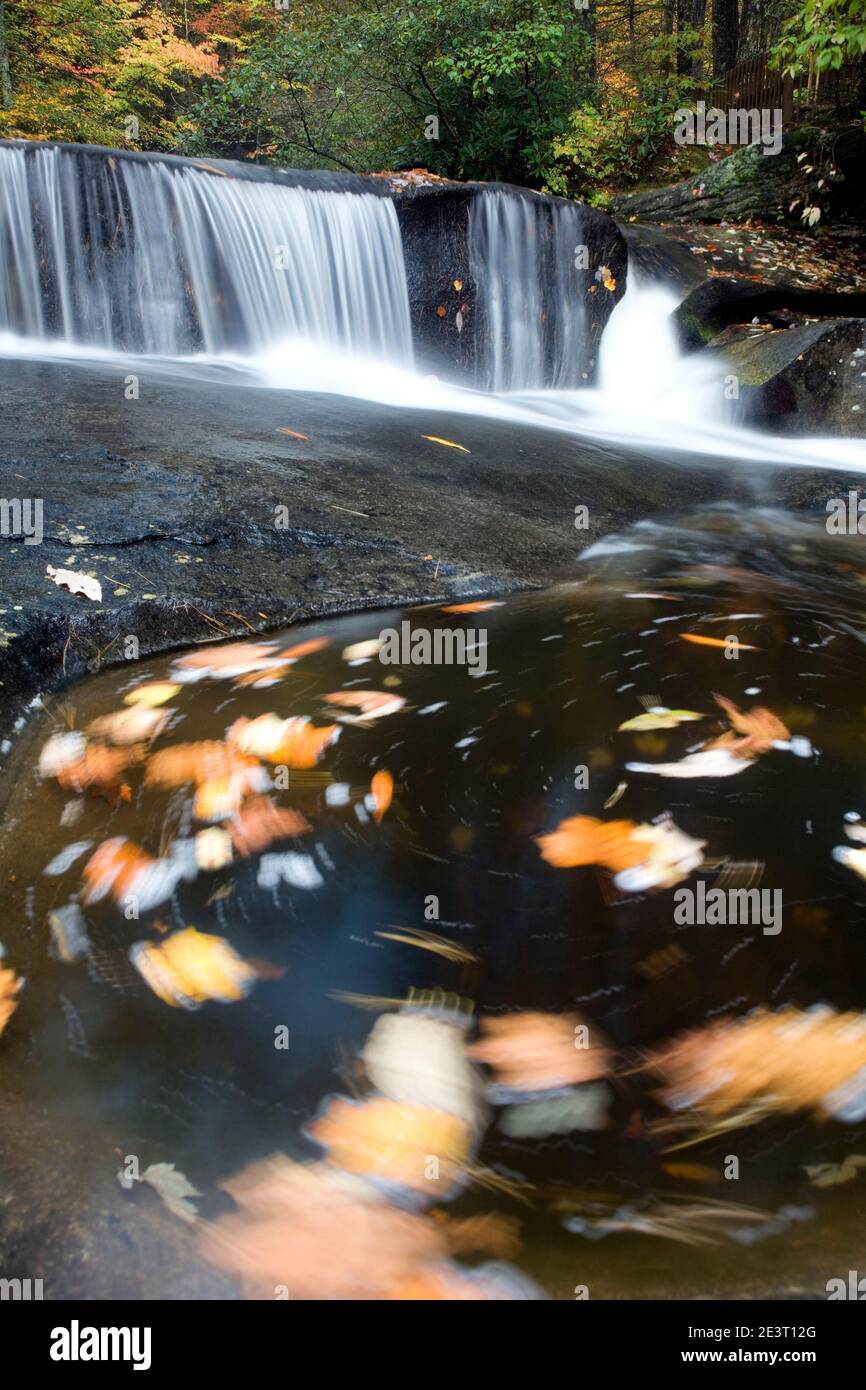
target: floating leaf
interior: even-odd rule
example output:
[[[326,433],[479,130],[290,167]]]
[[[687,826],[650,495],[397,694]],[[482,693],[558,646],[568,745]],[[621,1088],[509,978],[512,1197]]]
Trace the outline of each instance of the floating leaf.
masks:
[[[619,731],[640,731],[673,728],[684,722],[700,720],[707,716],[697,712],[685,710],[672,710],[662,707],[658,707],[643,714],[633,717],[618,726]]]
[[[139,942],[130,947],[130,958],[154,993],[164,1002],[174,1007],[194,1009],[206,1001],[229,1003],[243,999],[255,983],[258,973],[222,938],[201,933],[192,926],[173,934],[160,943]]]
[[[123,698],[125,704],[150,708],[156,707],[175,697],[181,690],[182,686],[174,682],[164,681],[160,682],[151,682],[141,685],[126,693]]]
[[[173,711],[148,707],[144,705],[135,705],[95,719],[88,727],[88,733],[118,745],[127,745],[150,742],[162,732],[170,720]]]
[[[266,714],[252,720],[241,717],[231,726],[227,735],[229,742],[248,753],[264,758],[275,765],[283,765],[291,769],[303,770],[315,767],[327,748],[340,736],[340,730],[337,724],[318,727],[305,717],[291,717],[282,721],[275,714]]]
[[[394,781],[392,774],[386,770],[381,770],[374,774],[371,783],[371,793],[375,802],[375,808],[373,812],[374,819],[377,823],[381,822],[393,799]]]
[[[19,1002],[17,998],[24,981],[16,977],[12,969],[0,967],[0,1036],[3,1033]]]
[[[442,606],[440,611],[450,613],[470,613],[486,611],[500,606],[504,606],[504,601],[482,600],[477,600],[464,603]]]
[[[689,633],[680,633],[680,638],[693,644],[733,651],[755,651],[761,649],[744,644],[735,639],[730,640]]]

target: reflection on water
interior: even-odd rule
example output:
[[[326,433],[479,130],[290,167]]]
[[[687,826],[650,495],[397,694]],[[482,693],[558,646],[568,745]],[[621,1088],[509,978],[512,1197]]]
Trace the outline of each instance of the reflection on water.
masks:
[[[786,517],[716,511],[682,527],[645,524],[590,551],[571,584],[462,612],[433,607],[329,620],[231,648],[132,662],[67,691],[23,738],[4,829],[8,882],[4,964],[26,979],[3,1040],[4,1064],[63,1126],[87,1127],[99,1152],[176,1165],[196,1188],[203,1219],[230,1209],[219,1183],[278,1152],[284,1159],[235,1180],[235,1213],[209,1229],[205,1253],[245,1276],[252,1292],[281,1282],[256,1243],[263,1210],[295,1234],[291,1282],[315,1296],[357,1296],[363,1281],[349,1251],[361,1201],[366,1238],[394,1254],[400,1296],[531,1296],[527,1275],[554,1297],[652,1296],[788,1290],[816,1296],[858,1264],[865,1142],[859,1033],[866,992],[866,891],[860,866],[866,779],[866,574],[849,544]],[[407,619],[413,632],[472,631],[467,650],[487,658],[462,665],[383,664],[378,639]],[[677,917],[678,888],[757,888],[782,911],[758,920],[696,925]],[[330,1282],[315,1251],[327,1249],[354,1274]],[[470,1295],[461,1281],[484,1250],[489,1261]],[[664,1049],[691,1030],[701,1030],[674,1058]],[[760,1015],[822,1005],[836,1013]],[[67,736],[117,712],[84,739]],[[709,759],[684,776],[685,759]]]

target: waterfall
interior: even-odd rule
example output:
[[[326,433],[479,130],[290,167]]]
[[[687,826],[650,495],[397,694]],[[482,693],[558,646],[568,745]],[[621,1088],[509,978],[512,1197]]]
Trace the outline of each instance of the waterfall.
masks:
[[[472,273],[478,287],[479,307],[486,325],[487,353],[479,384],[496,391],[579,386],[588,368],[584,310],[575,263],[577,250],[584,244],[580,206],[534,199],[489,190],[473,200],[470,213],[470,253]]]
[[[161,355],[259,351],[286,339],[298,339],[350,353],[411,363],[412,347],[405,271],[398,223],[391,201],[371,193],[309,189],[223,177],[190,166],[101,155],[91,157],[52,147],[30,150],[0,147],[0,330],[40,339]]]

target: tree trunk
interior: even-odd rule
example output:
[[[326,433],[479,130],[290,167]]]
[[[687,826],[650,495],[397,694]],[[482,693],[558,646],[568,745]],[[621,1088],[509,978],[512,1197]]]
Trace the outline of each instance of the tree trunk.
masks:
[[[13,97],[6,32],[4,0],[0,0],[0,105],[4,109],[9,109],[13,103]]]
[[[706,0],[691,0],[691,22],[692,28],[702,35],[704,28],[706,12]],[[693,55],[691,66],[691,75],[697,82],[704,79],[704,70],[703,53],[699,51]]]
[[[718,79],[736,65],[738,48],[738,19],[737,0],[713,0],[712,37],[713,77]]]
[[[684,36],[690,25],[690,15],[691,5],[690,0],[676,0],[676,25],[678,39],[676,61],[677,76],[687,76],[690,71],[690,57],[686,45]]]

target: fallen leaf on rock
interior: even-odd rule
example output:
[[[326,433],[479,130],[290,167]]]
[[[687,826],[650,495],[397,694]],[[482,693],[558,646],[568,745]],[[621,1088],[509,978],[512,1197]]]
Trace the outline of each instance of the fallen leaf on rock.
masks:
[[[46,567],[46,574],[57,586],[67,588],[72,595],[82,595],[95,602],[102,602],[102,587],[97,579],[66,569],[59,569],[50,565]]]
[[[189,1199],[202,1195],[189,1182],[183,1173],[176,1169],[173,1163],[150,1164],[141,1174],[141,1181],[149,1184],[156,1192],[169,1210],[181,1219],[189,1223],[194,1223],[198,1217],[197,1209]]]
[[[468,454],[471,452],[468,448],[452,441],[440,437],[434,436],[422,435],[424,439]]]

